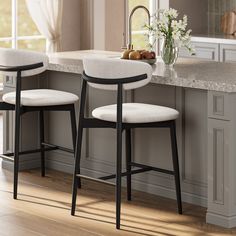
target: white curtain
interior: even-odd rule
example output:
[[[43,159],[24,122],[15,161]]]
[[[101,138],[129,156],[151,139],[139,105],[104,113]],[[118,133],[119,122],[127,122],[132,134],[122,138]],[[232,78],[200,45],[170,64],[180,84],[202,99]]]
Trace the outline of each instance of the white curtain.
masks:
[[[47,41],[47,52],[57,52],[61,50],[61,32],[62,18],[63,4],[63,0],[26,0],[27,6],[30,14],[38,29],[42,35],[46,37]]]

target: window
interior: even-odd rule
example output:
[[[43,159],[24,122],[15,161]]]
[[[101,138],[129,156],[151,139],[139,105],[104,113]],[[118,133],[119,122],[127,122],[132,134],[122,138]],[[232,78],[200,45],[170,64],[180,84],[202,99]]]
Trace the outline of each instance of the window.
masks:
[[[134,46],[135,49],[145,49],[147,45],[147,36],[145,35],[146,31],[144,30],[143,26],[147,23],[148,19],[146,12],[142,9],[138,9],[133,16],[132,21],[132,42]],[[133,8],[139,5],[143,5],[149,9],[151,15],[155,12],[156,8],[156,0],[128,0],[128,14],[129,12],[129,15]]]
[[[21,49],[26,49],[40,51],[45,51],[46,47],[46,39],[41,35],[36,26],[32,20],[27,8],[25,0],[0,0],[0,47],[16,48]]]
[[[32,20],[27,8],[25,0],[0,0],[0,47],[19,49],[25,49],[39,51],[46,51],[46,39],[41,35],[36,26]],[[0,89],[1,91],[3,79],[0,75]]]

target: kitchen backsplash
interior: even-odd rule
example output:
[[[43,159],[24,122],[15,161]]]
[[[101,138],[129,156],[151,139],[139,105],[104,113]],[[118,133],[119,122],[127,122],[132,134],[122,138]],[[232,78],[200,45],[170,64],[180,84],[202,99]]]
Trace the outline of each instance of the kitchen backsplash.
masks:
[[[236,0],[208,0],[208,13],[207,11],[208,17],[208,33],[213,34],[217,34],[222,33],[220,27],[221,22],[221,18],[226,11],[230,11],[235,10],[236,12]]]

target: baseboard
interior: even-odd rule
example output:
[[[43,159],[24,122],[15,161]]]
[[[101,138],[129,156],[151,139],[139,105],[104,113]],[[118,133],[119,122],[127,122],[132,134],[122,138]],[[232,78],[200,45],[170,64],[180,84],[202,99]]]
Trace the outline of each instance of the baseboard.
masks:
[[[47,159],[46,164],[46,166],[47,168],[59,171],[66,173],[72,174],[73,172],[73,166],[69,164],[60,162],[53,160]]]
[[[148,183],[143,180],[139,180],[133,177],[132,184],[133,189],[160,196],[172,199],[176,199],[176,194],[175,189],[170,188]],[[207,198],[194,194],[182,191],[182,198],[183,202],[184,202],[205,207],[207,206]],[[48,159],[47,162],[46,166],[49,168],[68,173],[73,173],[73,169],[71,165],[55,161],[56,160],[52,160]],[[87,168],[83,167],[82,166],[81,171],[82,174],[97,178],[104,175],[109,174],[109,173],[104,172],[96,170],[97,171]],[[123,183],[125,187],[125,179]]]
[[[174,180],[168,176],[160,174],[143,174],[145,175],[134,176],[132,179],[132,185],[133,189],[168,198],[172,199],[176,199],[176,195],[174,185]],[[106,165],[103,163],[97,163],[94,161],[84,159],[81,164],[82,164],[81,173],[93,177],[100,177],[109,174],[114,171],[114,166],[110,165]],[[72,174],[73,172],[73,158],[70,154],[68,157],[67,162],[58,161],[58,159],[63,160],[59,157],[65,156],[60,152],[51,153],[58,158],[48,158],[46,162],[46,167],[52,169]],[[207,206],[207,198],[196,194],[187,192],[182,189],[182,197],[183,201],[189,203],[205,207]],[[40,158],[36,155],[29,155],[26,157],[22,156],[19,169],[22,170],[31,169],[40,167]],[[13,162],[3,160],[2,165],[3,169],[13,170]],[[125,177],[123,182],[125,185]]]
[[[19,169],[20,171],[32,169],[39,168],[40,166],[40,160],[38,159],[33,159],[29,160],[26,160],[19,163]],[[14,166],[13,163],[14,162],[3,160],[2,163],[2,168],[8,170],[13,171]]]
[[[232,228],[236,227],[236,216],[231,216],[227,217],[217,214],[209,212],[207,212],[206,217],[206,221],[207,223],[219,226],[226,228]]]

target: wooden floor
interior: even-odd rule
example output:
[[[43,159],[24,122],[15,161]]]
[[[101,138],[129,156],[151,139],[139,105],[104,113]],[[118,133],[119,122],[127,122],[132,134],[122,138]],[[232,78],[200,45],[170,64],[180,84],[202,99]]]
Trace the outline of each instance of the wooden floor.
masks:
[[[0,112],[0,153],[3,153],[3,116]]]
[[[89,182],[83,181],[83,188],[79,191],[76,216],[74,217],[70,216],[71,188],[71,176],[66,174],[53,171],[47,172],[47,177],[41,178],[38,170],[20,173],[19,200],[12,200],[12,174],[5,170],[0,170],[0,235],[9,236],[28,236],[40,235],[57,236],[64,235],[71,236],[75,235],[77,236],[120,235],[124,236],[133,235],[165,235],[169,236],[178,235],[182,236],[197,235],[236,235],[236,230],[226,230],[210,225],[205,224],[205,213],[206,209],[188,204],[183,204],[184,214],[181,216],[176,213],[176,202],[171,200],[135,191],[133,193],[133,202],[127,202],[125,198],[125,190],[123,191],[122,214],[122,223],[121,230],[115,230],[115,217],[114,191],[113,187],[105,186]]]

